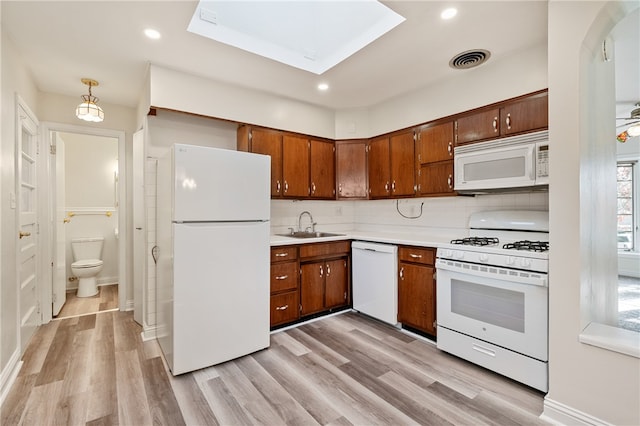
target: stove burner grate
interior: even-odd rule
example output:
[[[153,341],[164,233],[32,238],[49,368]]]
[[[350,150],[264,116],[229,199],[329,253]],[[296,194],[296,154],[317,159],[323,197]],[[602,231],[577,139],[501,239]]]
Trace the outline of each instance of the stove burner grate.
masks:
[[[539,241],[535,241],[524,240],[520,241],[517,241],[513,243],[508,243],[503,245],[503,249],[511,249],[528,251],[541,252],[545,252],[549,250],[549,242]]]
[[[499,239],[494,237],[466,237],[468,238],[457,239],[451,240],[451,244],[468,245],[479,246],[483,246],[494,245],[499,244]]]

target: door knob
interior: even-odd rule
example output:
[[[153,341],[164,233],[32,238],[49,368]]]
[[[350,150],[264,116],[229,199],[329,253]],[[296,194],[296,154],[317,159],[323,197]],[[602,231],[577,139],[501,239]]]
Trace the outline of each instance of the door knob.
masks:
[[[31,233],[30,232],[26,232],[20,231],[19,234],[19,239],[23,239],[21,238],[31,236]]]

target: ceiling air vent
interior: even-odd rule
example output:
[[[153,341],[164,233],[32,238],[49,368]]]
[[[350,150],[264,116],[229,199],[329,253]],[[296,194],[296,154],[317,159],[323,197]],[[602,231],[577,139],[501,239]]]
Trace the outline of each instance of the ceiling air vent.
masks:
[[[480,65],[490,58],[491,54],[488,50],[478,49],[476,50],[471,50],[463,52],[453,57],[449,62],[449,66],[455,69],[467,69],[475,67]]]

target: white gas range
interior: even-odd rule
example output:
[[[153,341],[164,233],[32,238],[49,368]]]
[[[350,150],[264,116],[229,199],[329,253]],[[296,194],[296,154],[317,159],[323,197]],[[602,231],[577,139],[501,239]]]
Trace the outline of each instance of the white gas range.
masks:
[[[490,211],[473,214],[470,219],[470,237],[456,239],[438,247],[436,264],[437,274],[437,296],[438,348],[512,378],[542,391],[548,390],[548,211]]]

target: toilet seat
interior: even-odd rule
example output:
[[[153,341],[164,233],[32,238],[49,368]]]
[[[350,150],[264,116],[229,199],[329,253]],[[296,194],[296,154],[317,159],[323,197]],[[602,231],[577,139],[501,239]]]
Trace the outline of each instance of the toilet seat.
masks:
[[[78,261],[72,263],[71,267],[74,268],[90,268],[103,265],[103,261],[98,259],[87,259]]]

